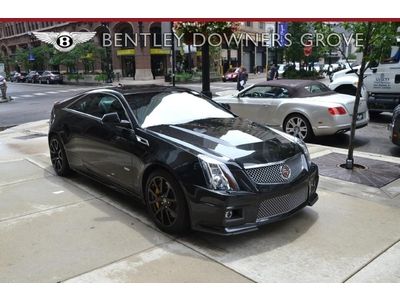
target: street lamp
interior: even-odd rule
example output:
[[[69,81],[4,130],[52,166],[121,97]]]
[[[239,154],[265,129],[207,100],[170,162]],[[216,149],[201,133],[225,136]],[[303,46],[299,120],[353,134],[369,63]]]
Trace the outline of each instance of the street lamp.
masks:
[[[266,60],[265,65],[266,79],[268,82],[268,69],[269,53],[269,47],[271,43],[272,34],[273,30],[270,26],[267,31],[269,35],[269,40],[267,40],[266,45]]]
[[[112,83],[113,81],[112,74],[113,72],[112,67],[111,48],[109,47],[104,47],[106,56],[105,59],[106,60],[105,63],[106,74],[107,78],[106,83]],[[104,22],[105,23],[101,23],[101,25],[106,31],[110,32],[109,28],[108,23]],[[102,44],[103,45],[104,45],[103,41]]]
[[[173,22],[170,22],[171,30],[172,42],[171,46],[172,64],[172,71],[171,78],[172,84],[175,88],[175,67],[176,63],[175,52],[175,39],[173,27]]]

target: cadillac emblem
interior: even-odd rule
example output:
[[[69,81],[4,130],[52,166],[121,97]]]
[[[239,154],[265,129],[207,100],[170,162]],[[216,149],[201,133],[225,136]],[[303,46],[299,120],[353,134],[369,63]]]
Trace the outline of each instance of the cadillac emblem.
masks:
[[[285,164],[281,166],[280,167],[280,173],[281,177],[285,180],[288,180],[290,178],[291,174],[291,170],[289,166]]]

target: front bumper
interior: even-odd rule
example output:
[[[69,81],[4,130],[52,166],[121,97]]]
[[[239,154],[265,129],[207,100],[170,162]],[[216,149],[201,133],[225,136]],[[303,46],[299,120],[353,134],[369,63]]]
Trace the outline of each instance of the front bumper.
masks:
[[[297,179],[289,184],[281,185],[272,185],[268,187],[268,191],[250,192],[243,191],[231,192],[223,192],[210,190],[202,187],[197,186],[193,195],[188,195],[192,229],[222,235],[232,235],[257,230],[260,226],[285,219],[291,216],[306,206],[311,206],[319,199],[316,191],[319,178],[318,167],[313,163],[309,171],[302,175]]]

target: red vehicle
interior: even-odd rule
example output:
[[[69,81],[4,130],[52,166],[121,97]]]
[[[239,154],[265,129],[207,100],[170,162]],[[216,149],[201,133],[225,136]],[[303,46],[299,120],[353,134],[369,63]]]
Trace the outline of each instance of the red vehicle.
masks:
[[[227,69],[229,70],[222,76],[222,80],[223,82],[230,81],[236,81],[239,71],[240,68],[238,67],[234,68]]]

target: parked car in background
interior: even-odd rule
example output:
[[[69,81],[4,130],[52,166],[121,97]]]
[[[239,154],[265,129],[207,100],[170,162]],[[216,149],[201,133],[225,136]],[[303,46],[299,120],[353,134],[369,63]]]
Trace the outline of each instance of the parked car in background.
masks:
[[[306,141],[310,141],[314,136],[331,135],[348,131],[351,127],[352,114],[355,99],[352,96],[336,93],[320,82],[311,80],[275,80],[253,85],[235,95],[217,97],[213,99],[219,103],[229,105],[232,112],[240,116],[269,126],[278,127],[288,134],[292,135]],[[367,125],[369,121],[369,115],[365,99],[361,99],[359,110],[357,117],[357,129]]]
[[[25,72],[15,72],[13,76],[10,79],[11,82],[25,82],[26,80],[27,73]]]
[[[286,71],[287,67],[287,65],[285,64],[279,64],[278,67],[278,77],[281,78],[283,77],[283,73]]]
[[[30,71],[28,75],[26,77],[26,82],[29,83],[39,83],[39,77],[41,76],[42,72],[34,71]]]
[[[56,174],[64,177],[72,169],[113,188],[133,195],[147,206],[148,213],[156,225],[165,232],[177,233],[192,229],[223,235],[231,235],[255,230],[260,226],[287,218],[307,206],[311,206],[317,201],[318,167],[311,162],[307,146],[300,140],[284,133],[238,117],[220,105],[196,92],[186,89],[160,86],[126,89],[117,88],[92,90],[55,104],[50,117],[49,142],[50,157]]]
[[[224,82],[229,81],[237,81],[237,78],[240,68],[238,67],[234,68],[230,68],[222,77],[222,79]]]
[[[45,71],[40,75],[39,80],[40,83],[45,83],[49,84],[54,83],[59,83],[59,84],[63,83],[63,76],[59,73],[61,72],[53,71]]]
[[[392,119],[391,123],[388,126],[389,134],[390,138],[393,143],[394,144],[400,146],[400,105],[396,106],[396,107],[393,112]]]

